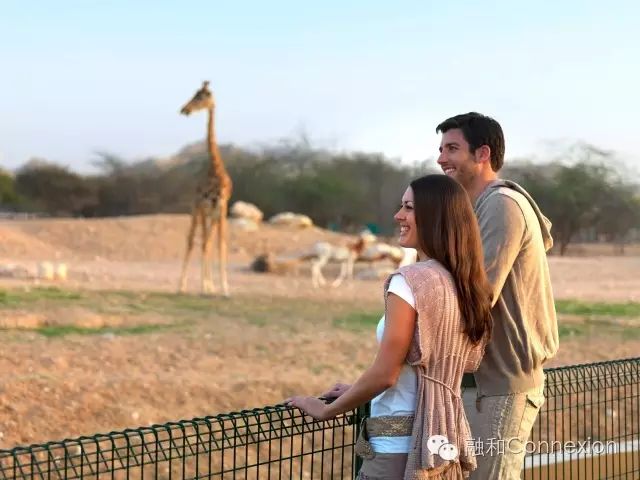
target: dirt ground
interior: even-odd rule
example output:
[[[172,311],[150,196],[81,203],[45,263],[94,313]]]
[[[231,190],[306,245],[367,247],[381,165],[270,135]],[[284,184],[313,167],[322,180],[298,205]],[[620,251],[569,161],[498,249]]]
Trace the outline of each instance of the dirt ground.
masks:
[[[65,262],[69,269],[69,279],[64,288],[123,289],[172,291],[176,288],[189,220],[187,215],[151,215],[108,219],[60,219],[0,221],[0,265],[16,264],[35,274],[39,261]],[[317,298],[346,298],[379,297],[379,287],[375,281],[357,282],[338,290],[316,291],[310,287],[308,266],[303,264],[297,275],[286,277],[258,275],[249,271],[249,266],[256,256],[269,251],[280,255],[293,256],[305,252],[318,240],[346,243],[354,238],[319,228],[294,229],[263,224],[256,232],[246,232],[231,225],[229,240],[231,285],[234,292],[259,292]],[[559,298],[611,301],[640,301],[640,245],[628,246],[626,256],[613,256],[614,250],[610,245],[577,245],[570,247],[567,257],[550,256],[549,260],[555,295]],[[190,290],[197,293],[199,284],[199,247],[197,243],[192,257],[190,269]],[[0,286],[10,286],[20,282],[0,277]],[[358,265],[357,270],[365,269],[368,265]]]
[[[211,301],[211,309],[201,303],[173,311],[173,304],[137,312],[134,303],[143,302],[145,292],[174,293],[177,284],[188,218],[180,214],[101,220],[33,220],[0,222],[0,265],[21,266],[33,276],[40,261],[65,262],[69,269],[69,279],[64,283],[0,277],[0,288],[8,292],[27,292],[37,286],[56,286],[63,291],[91,292],[85,300],[26,303],[0,311],[0,448],[122,429],[274,404],[294,393],[317,394],[336,381],[352,381],[369,364],[375,351],[374,328],[337,328],[336,319],[355,311],[382,312],[380,280],[355,280],[338,289],[312,289],[306,264],[295,274],[284,276],[253,273],[247,268],[255,256],[267,250],[287,254],[304,251],[317,239],[345,242],[348,237],[316,228],[299,230],[263,225],[256,233],[230,229],[230,279],[232,299],[203,299],[198,296],[199,252],[195,252],[190,271],[189,296],[194,302]],[[566,258],[551,256],[549,260],[555,294],[558,299],[611,302],[640,301],[640,248],[629,248],[627,256],[611,256],[607,248],[579,246]],[[564,337],[558,356],[548,366],[553,366],[635,356],[640,352],[640,338],[604,335]],[[86,327],[176,324],[180,328],[130,335],[107,333],[95,335],[73,334],[49,337],[37,331],[38,327],[56,325],[61,321]],[[113,291],[137,292],[134,300],[122,300]]]

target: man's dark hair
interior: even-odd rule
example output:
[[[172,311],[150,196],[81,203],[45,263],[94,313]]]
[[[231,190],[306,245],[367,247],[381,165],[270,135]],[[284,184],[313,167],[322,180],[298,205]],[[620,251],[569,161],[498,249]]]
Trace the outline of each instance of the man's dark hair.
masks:
[[[486,144],[491,150],[490,162],[493,171],[498,172],[502,167],[504,162],[505,144],[503,132],[499,123],[492,118],[475,112],[470,112],[465,114],[460,114],[447,119],[438,125],[436,129],[436,133],[440,132],[445,133],[449,130],[457,128],[461,130],[465,139],[469,144],[471,153],[474,153],[476,149]]]

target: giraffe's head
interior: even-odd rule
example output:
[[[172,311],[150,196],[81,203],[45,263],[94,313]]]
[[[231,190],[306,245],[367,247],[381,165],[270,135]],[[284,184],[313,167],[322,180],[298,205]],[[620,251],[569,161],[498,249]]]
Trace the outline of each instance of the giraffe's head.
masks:
[[[200,110],[213,108],[215,105],[213,94],[209,89],[209,81],[204,81],[202,86],[189,101],[181,108],[180,113],[185,115],[189,115],[193,112]]]

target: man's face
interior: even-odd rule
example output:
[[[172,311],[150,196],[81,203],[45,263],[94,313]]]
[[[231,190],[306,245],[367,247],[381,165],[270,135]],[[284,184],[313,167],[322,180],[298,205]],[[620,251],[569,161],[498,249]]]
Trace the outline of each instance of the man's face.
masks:
[[[441,143],[439,148],[440,152],[437,162],[441,167],[444,173],[458,181],[465,189],[469,189],[480,172],[482,168],[475,155],[469,151],[469,145],[460,129],[450,129],[442,135]]]

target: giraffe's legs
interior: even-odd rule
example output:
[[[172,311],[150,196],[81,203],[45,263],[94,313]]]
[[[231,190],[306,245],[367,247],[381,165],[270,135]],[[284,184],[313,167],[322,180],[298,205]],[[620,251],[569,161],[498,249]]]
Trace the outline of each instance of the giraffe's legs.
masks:
[[[178,291],[182,294],[186,289],[186,275],[191,254],[193,250],[195,233],[199,218],[201,214],[200,210],[197,207],[193,209],[191,217],[191,222],[187,237],[186,251],[184,256],[181,274]]]
[[[212,274],[212,269],[211,265],[212,259],[212,249],[213,241],[217,228],[215,220],[210,219],[203,215],[202,222],[202,246],[201,267],[202,271],[201,278],[201,290],[202,294],[209,294],[214,293],[215,289]]]
[[[209,282],[210,288],[208,293],[213,293],[217,290],[214,283],[213,266],[215,254],[215,248],[214,248],[216,236],[219,236],[219,225],[217,221],[213,221],[211,225],[209,241],[206,261],[207,267],[207,271]]]
[[[227,224],[227,204],[222,204],[221,208],[219,220],[218,245],[219,257],[219,265],[220,277],[223,293],[225,297],[230,297],[227,279],[227,262],[228,258],[227,253],[227,243],[228,239]]]

